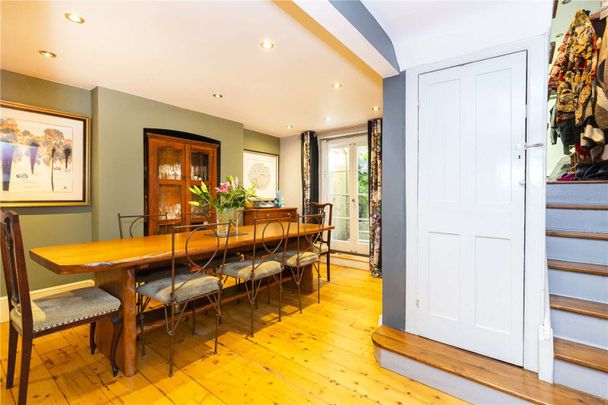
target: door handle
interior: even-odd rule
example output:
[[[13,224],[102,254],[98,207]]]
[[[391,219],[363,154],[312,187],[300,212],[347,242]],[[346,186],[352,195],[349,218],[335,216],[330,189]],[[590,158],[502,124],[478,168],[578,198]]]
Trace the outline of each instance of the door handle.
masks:
[[[529,150],[527,149],[539,147],[545,146],[543,142],[539,142],[537,143],[533,143],[531,144],[527,143],[521,144],[517,144],[515,149],[518,151]]]

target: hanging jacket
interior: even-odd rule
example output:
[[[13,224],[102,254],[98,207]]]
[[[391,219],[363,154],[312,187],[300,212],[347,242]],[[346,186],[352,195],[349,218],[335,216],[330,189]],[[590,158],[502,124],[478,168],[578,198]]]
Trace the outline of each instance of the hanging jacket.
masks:
[[[550,71],[549,82],[549,88],[557,92],[557,99],[556,103],[557,113],[556,119],[557,123],[574,117],[576,126],[582,126],[592,110],[587,105],[591,98],[591,87],[594,79],[598,53],[596,33],[587,14],[584,10],[579,10],[564,36],[564,40],[559,48],[556,60]]]

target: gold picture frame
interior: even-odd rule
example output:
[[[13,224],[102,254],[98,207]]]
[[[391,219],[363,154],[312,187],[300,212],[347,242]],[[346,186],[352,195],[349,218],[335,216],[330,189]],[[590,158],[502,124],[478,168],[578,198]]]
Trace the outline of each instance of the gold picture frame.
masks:
[[[0,187],[0,207],[47,207],[90,206],[90,119],[86,116],[8,101],[0,100],[0,172],[2,176]]]

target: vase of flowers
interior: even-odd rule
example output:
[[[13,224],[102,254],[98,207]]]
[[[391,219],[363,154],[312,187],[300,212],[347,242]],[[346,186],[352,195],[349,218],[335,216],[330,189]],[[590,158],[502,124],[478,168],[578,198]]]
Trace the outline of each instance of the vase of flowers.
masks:
[[[255,186],[246,188],[239,184],[238,178],[230,176],[226,179],[227,181],[215,188],[215,193],[212,193],[206,185],[202,181],[200,187],[195,185],[189,188],[195,198],[188,203],[195,207],[211,207],[215,209],[216,213],[216,218],[218,223],[230,223],[238,228],[238,219],[240,211],[249,204],[249,200],[257,197],[255,193]],[[219,226],[217,232],[220,237],[227,237],[227,226]]]

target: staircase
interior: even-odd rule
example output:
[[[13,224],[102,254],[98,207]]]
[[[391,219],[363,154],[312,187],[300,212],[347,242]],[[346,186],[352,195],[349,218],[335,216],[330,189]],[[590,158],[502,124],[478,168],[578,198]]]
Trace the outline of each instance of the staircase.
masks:
[[[554,336],[554,383],[564,385],[608,399],[608,182],[580,183],[547,183],[547,212],[546,217],[551,319]]]

